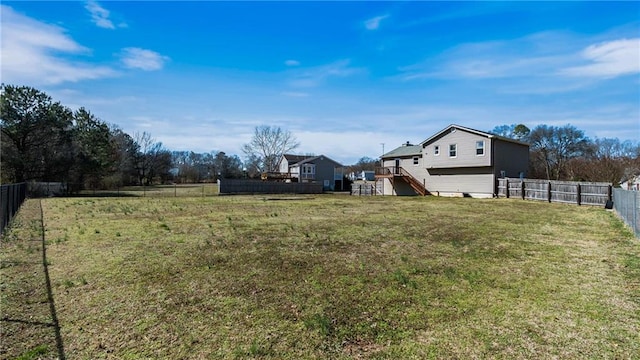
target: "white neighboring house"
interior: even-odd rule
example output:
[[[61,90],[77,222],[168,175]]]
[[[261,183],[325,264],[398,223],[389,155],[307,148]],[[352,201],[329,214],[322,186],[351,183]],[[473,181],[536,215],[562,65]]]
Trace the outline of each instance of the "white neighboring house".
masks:
[[[348,178],[352,181],[361,180],[370,181],[374,181],[375,179],[375,171],[366,170],[362,170],[364,171],[352,172],[348,175]]]
[[[640,175],[633,175],[626,178],[623,178],[620,184],[621,189],[627,190],[640,191]]]
[[[383,181],[383,194],[388,195],[424,195],[490,197],[497,195],[497,179],[503,177],[523,177],[528,169],[529,153],[529,145],[519,141],[457,125],[450,125],[417,145],[407,143],[381,156],[384,166],[376,171],[376,179]]]
[[[323,189],[328,191],[341,190],[344,173],[344,166],[341,164],[323,155],[311,156],[284,154],[280,161],[279,169],[280,173],[289,175],[287,177],[296,182],[315,182],[323,184]]]

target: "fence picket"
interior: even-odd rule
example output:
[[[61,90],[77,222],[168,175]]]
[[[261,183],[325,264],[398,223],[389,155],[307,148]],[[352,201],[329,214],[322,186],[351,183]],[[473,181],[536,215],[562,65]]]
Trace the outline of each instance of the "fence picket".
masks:
[[[640,238],[640,191],[625,190],[616,187],[613,191],[613,207],[616,212],[633,231],[636,237]]]
[[[555,181],[531,179],[502,178],[498,180],[498,197],[518,197],[522,199],[547,201],[552,202],[571,203],[581,205],[602,205],[606,204],[607,200],[611,200],[611,189],[612,187],[610,183]]]
[[[0,225],[0,234],[2,234],[13,218],[26,198],[26,183],[18,183],[16,184],[8,184],[0,186],[0,216],[2,219]]]

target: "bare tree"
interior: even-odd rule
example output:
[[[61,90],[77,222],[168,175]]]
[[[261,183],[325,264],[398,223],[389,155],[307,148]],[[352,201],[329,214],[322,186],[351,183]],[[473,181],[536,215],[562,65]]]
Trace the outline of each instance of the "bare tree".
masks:
[[[171,156],[169,151],[164,148],[162,143],[157,141],[147,132],[140,133],[135,132],[133,138],[138,147],[138,152],[136,155],[134,164],[138,174],[139,185],[147,184],[148,186],[156,176],[164,177],[169,170],[171,163]]]
[[[265,172],[272,172],[277,171],[279,163],[282,155],[298,147],[299,143],[293,135],[288,131],[284,131],[279,127],[263,126],[255,127],[253,136],[250,143],[244,145],[242,149],[248,159],[259,159],[259,170]]]
[[[379,160],[368,157],[364,157],[360,158],[356,164],[350,166],[350,171],[356,172],[367,171],[373,171],[379,163]]]
[[[529,139],[531,146],[531,160],[532,174],[537,177],[556,180],[568,178],[566,162],[574,158],[587,155],[592,151],[591,142],[584,134],[584,132],[571,125],[566,125],[562,127],[539,125],[530,132]]]

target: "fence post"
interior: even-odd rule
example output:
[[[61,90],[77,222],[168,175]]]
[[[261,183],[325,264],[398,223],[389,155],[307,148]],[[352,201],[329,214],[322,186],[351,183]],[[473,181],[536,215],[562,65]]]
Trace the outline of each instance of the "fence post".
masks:
[[[634,193],[633,208],[633,214],[634,224],[633,229],[634,227],[634,232],[638,237],[640,230],[639,228],[638,230],[638,215],[637,213],[639,204],[638,203],[638,199],[640,196],[640,192],[636,193],[635,191]]]
[[[510,197],[509,180],[508,178],[503,179],[505,180],[505,186],[506,198],[509,198]]]
[[[0,228],[0,234],[2,234],[16,214],[24,201],[26,197],[26,183],[24,183],[1,185],[0,188]]]
[[[522,200],[525,200],[525,184],[524,180],[521,180],[521,194]]]
[[[612,199],[612,185],[608,185],[607,192],[607,200],[611,201]]]
[[[577,205],[581,206],[581,185],[579,182],[577,185]]]
[[[552,201],[552,193],[551,188],[552,184],[550,180],[548,183],[548,187],[547,192],[548,202],[551,203]]]

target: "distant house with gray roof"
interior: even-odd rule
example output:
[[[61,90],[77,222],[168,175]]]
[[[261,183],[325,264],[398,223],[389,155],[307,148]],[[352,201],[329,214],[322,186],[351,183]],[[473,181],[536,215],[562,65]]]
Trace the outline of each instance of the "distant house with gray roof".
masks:
[[[344,175],[344,166],[341,164],[323,155],[308,155],[300,155],[284,154],[280,160],[279,169],[280,173],[287,174],[287,178],[295,182],[311,182],[322,183],[324,191],[342,190],[342,183]]]
[[[527,173],[529,158],[529,145],[525,143],[493,134],[457,125],[450,125],[417,145],[407,143],[382,155],[382,167],[376,171],[376,179],[383,182],[383,194],[388,195],[425,195],[491,197],[497,194],[497,179],[501,177],[521,177]]]

